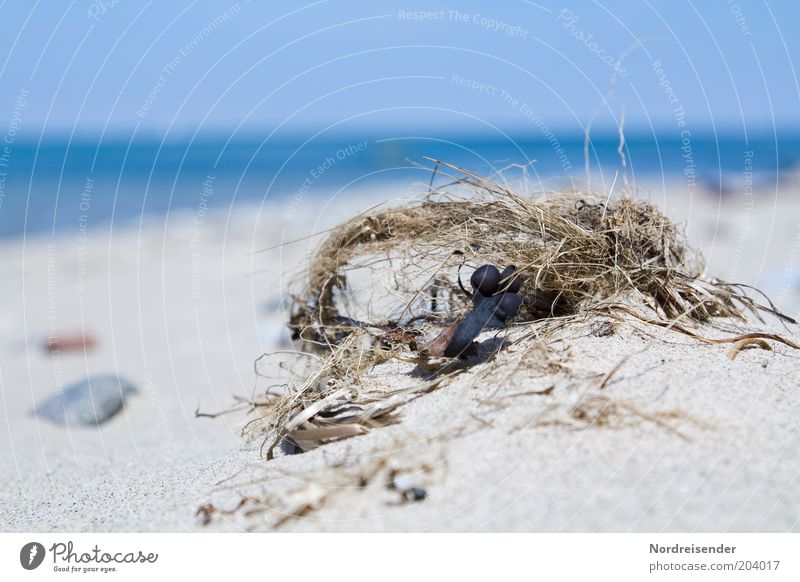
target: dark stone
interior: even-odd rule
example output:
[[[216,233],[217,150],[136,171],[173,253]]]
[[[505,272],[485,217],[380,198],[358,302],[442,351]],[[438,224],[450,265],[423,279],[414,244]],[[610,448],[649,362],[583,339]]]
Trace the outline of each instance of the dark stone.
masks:
[[[497,291],[501,278],[500,271],[493,265],[486,264],[477,268],[472,275],[470,281],[473,288],[485,296],[489,296]]]

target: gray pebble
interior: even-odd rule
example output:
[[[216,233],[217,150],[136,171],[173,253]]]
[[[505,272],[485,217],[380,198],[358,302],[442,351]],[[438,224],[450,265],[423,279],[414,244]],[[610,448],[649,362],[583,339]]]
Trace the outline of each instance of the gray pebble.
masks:
[[[125,380],[113,375],[92,376],[68,386],[64,391],[51,397],[32,410],[34,415],[58,424],[69,425],[82,425],[93,426],[102,424],[114,416],[123,409],[126,396],[137,392],[136,388],[130,383]]]

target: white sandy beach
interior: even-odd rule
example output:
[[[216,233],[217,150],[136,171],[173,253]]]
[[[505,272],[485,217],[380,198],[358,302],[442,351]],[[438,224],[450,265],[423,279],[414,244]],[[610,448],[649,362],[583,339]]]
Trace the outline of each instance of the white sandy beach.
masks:
[[[678,333],[624,324],[613,335],[597,337],[588,325],[560,343],[572,371],[588,381],[602,375],[627,358],[605,389],[608,396],[650,413],[675,412],[667,427],[638,415],[624,414],[609,427],[580,428],[539,422],[543,419],[571,420],[569,409],[582,395],[583,385],[547,371],[475,381],[480,369],[403,407],[401,423],[299,455],[263,462],[255,445],[245,445],[239,434],[244,417],[195,418],[195,410],[217,412],[254,388],[253,361],[260,353],[287,348],[280,303],[286,272],[299,269],[313,239],[268,253],[251,252],[331,226],[379,199],[374,195],[323,203],[305,199],[288,222],[283,215],[291,202],[228,213],[180,213],[109,231],[90,229],[87,242],[76,240],[77,232],[1,242],[0,371],[0,530],[5,531],[190,531],[268,529],[271,517],[219,516],[203,527],[194,512],[207,501],[225,509],[236,505],[237,494],[216,489],[216,482],[236,474],[266,477],[257,487],[287,499],[305,478],[316,487],[337,487],[317,510],[282,525],[282,530],[428,531],[796,531],[800,529],[800,380],[796,372],[800,353],[772,342],[773,350],[746,349],[731,361],[729,345],[704,345]],[[752,199],[735,194],[721,202],[710,196],[652,198],[676,221],[686,221],[691,242],[705,251],[710,274],[760,287],[790,315],[800,315],[800,189],[785,186],[779,191],[756,190]],[[58,389],[89,374],[117,372],[140,388],[122,413],[100,428],[70,429],[35,420],[29,409]],[[411,472],[430,465],[415,477],[429,494],[423,502],[397,504],[397,495],[378,484],[358,489],[346,479],[387,448],[398,466]],[[40,347],[49,334],[90,333],[98,342],[94,351],[51,354]],[[376,372],[375,381],[412,383],[401,364],[386,364]],[[800,330],[772,322],[758,325],[800,342]],[[549,395],[511,396],[555,386]],[[329,477],[338,458],[343,482]],[[514,347],[498,356],[514,363]]]

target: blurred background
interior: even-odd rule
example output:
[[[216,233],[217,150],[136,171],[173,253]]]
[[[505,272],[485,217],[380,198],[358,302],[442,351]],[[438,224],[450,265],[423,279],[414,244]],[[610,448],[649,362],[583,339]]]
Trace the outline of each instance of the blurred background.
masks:
[[[491,5],[478,2],[356,2],[325,0],[288,6],[253,2],[203,2],[137,3],[120,0],[2,3],[0,126],[4,141],[0,164],[0,237],[102,228],[205,203],[211,211],[267,201],[289,217],[300,203],[348,189],[368,190],[427,179],[428,156],[488,174],[501,170],[527,180],[534,190],[575,183],[606,192],[613,184],[636,183],[660,197],[668,191],[742,198],[750,182],[773,191],[792,177],[800,158],[800,85],[794,65],[800,50],[791,26],[800,16],[797,2],[672,2],[572,1],[559,4],[516,1]],[[203,196],[203,185],[210,176],[215,184],[213,196]]]

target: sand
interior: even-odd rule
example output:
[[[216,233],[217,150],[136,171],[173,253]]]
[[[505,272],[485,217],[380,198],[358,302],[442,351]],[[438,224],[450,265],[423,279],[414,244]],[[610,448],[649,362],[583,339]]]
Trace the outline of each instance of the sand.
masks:
[[[732,362],[728,346],[707,346],[673,332],[624,323],[610,336],[596,336],[588,324],[556,343],[577,381],[548,369],[486,379],[479,369],[403,407],[402,423],[299,455],[262,462],[257,446],[240,439],[243,415],[196,419],[194,411],[217,412],[254,389],[253,361],[260,353],[288,347],[280,307],[286,272],[300,267],[312,239],[276,252],[251,252],[328,227],[376,201],[375,193],[332,200],[305,200],[286,215],[290,202],[202,214],[179,213],[109,229],[97,227],[81,242],[76,232],[1,242],[0,339],[0,425],[0,528],[4,531],[229,531],[271,528],[276,514],[221,516],[204,527],[194,511],[209,500],[222,509],[236,505],[239,496],[214,484],[229,477],[240,483],[253,476],[263,480],[240,491],[268,493],[283,506],[304,495],[325,501],[303,518],[284,522],[281,530],[326,531],[795,531],[800,530],[800,498],[796,495],[800,466],[800,382],[796,373],[799,354],[782,345],[744,351]],[[652,196],[675,220],[688,220],[687,233],[709,258],[709,273],[762,287],[792,315],[800,314],[800,241],[798,188],[784,185],[781,191],[758,190],[753,197]],[[89,374],[111,373],[126,377],[140,388],[122,413],[100,428],[67,429],[31,418],[28,410],[60,388]],[[366,488],[351,486],[369,465],[387,454],[428,494],[424,501],[404,503],[378,479]],[[585,392],[622,360],[626,360],[602,392],[618,406],[609,426],[586,428],[571,412]],[[52,354],[40,347],[47,334],[90,333],[98,343],[93,351]],[[404,364],[390,363],[376,370],[371,380],[388,386],[411,382]],[[772,322],[761,326],[800,341],[799,331]],[[512,346],[499,360],[511,365],[519,355]],[[549,395],[513,395],[554,386]],[[673,412],[659,424],[646,415]]]

